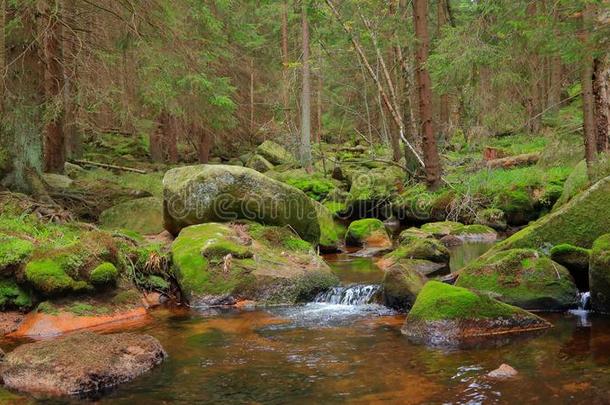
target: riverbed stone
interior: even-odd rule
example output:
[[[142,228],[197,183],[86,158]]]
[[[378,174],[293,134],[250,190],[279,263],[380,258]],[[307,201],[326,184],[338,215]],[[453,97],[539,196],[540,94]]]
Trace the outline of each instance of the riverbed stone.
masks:
[[[188,226],[209,222],[224,222],[239,219],[253,220],[267,225],[290,226],[304,239],[314,244],[318,243],[320,236],[320,227],[314,202],[300,190],[272,179],[251,169],[234,166],[218,165],[200,165],[176,168],[167,172],[163,180],[164,190],[164,217],[166,230],[177,236],[180,230]]]
[[[427,223],[421,226],[421,230],[425,232],[433,234],[436,238],[441,238],[447,235],[454,234],[464,228],[464,225],[458,222],[450,221],[441,221],[439,222],[433,222]]]
[[[450,234],[451,236],[455,236],[461,239],[466,242],[495,242],[497,238],[497,232],[492,228],[488,226],[479,224],[475,224],[471,225],[466,225],[457,229]]]
[[[401,244],[405,244],[421,239],[429,239],[434,237],[431,232],[426,232],[418,228],[414,227],[410,227],[402,231],[399,235],[398,242]]]
[[[526,309],[547,310],[561,310],[576,307],[578,290],[572,277],[566,268],[547,257],[532,249],[513,249],[497,253],[489,257],[476,260],[460,270],[457,286],[492,294],[498,300]]]
[[[591,250],[568,244],[560,244],[553,247],[550,252],[551,259],[567,268],[572,275],[580,291],[589,291],[589,265],[591,253]]]
[[[605,234],[599,238],[594,242],[591,254],[590,265],[589,280],[591,296],[591,306],[594,311],[604,313],[610,313],[610,234]]]
[[[395,264],[384,271],[384,276],[382,282],[382,296],[384,304],[389,307],[399,310],[407,310],[411,308],[422,288],[429,279],[416,269],[415,263],[408,262],[404,263],[402,262]]]
[[[164,230],[163,221],[163,200],[156,197],[147,197],[128,201],[114,206],[102,212],[99,221],[102,228],[116,230],[128,230],[137,232],[143,235],[158,234]]]
[[[350,246],[381,248],[389,248],[392,244],[390,237],[382,221],[374,218],[367,218],[364,219],[353,221],[349,226],[345,236],[346,244]]]
[[[32,343],[22,345],[6,355],[0,372],[5,386],[11,389],[37,394],[56,396],[92,394],[130,381],[157,366],[165,359],[166,354],[159,342],[151,336],[126,333],[104,335],[91,333],[79,333],[63,338]]]
[[[253,300],[265,304],[288,304],[311,299],[319,292],[337,284],[338,280],[320,257],[315,253],[311,244],[301,239],[289,227],[269,227],[254,223],[236,224],[207,223],[184,228],[172,245],[174,273],[185,299],[193,305],[206,305],[214,301],[214,297],[232,297],[235,301],[244,300]]]
[[[24,264],[31,255],[34,250],[34,244],[30,241],[9,235],[0,232],[0,275],[9,276],[13,274],[18,268]]]
[[[468,341],[502,335],[545,329],[552,326],[543,319],[520,308],[503,303],[494,299],[487,295],[435,281],[429,281],[422,289],[409,313],[401,330],[410,340],[416,343],[432,345],[459,345]]]
[[[450,258],[450,252],[441,242],[435,239],[420,239],[409,243],[401,245],[393,251],[385,255],[382,260],[384,262],[396,263],[405,260],[411,260],[413,259],[424,260],[439,264],[444,267],[448,267]]]

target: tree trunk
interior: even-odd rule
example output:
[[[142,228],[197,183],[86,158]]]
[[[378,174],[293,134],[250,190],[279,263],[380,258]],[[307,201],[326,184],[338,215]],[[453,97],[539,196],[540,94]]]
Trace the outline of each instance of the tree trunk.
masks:
[[[585,157],[589,171],[589,176],[591,177],[592,164],[597,158],[597,141],[595,121],[595,102],[593,92],[593,57],[590,49],[588,32],[592,19],[592,11],[590,6],[586,6],[583,15],[584,30],[583,31],[583,44],[585,48],[585,55],[582,59],[581,78],[583,105],[583,122],[585,150]]]
[[[446,138],[448,134],[450,125],[450,110],[449,101],[450,103],[449,95],[445,92],[440,95],[440,124],[439,128],[443,138]],[[437,23],[438,35],[440,39],[442,32],[442,27],[448,23],[448,17],[446,11],[447,9],[446,4],[446,0],[438,0],[437,17]]]
[[[65,160],[65,141],[63,129],[63,106],[58,102],[61,98],[62,80],[63,73],[61,63],[62,53],[60,40],[61,36],[61,26],[58,20],[58,4],[56,0],[49,3],[45,1],[42,5],[43,20],[40,28],[43,46],[42,50],[44,73],[44,89],[45,103],[47,107],[47,115],[44,134],[44,169],[48,172],[63,172]]]
[[[284,112],[284,118],[286,123],[290,124],[289,101],[289,72],[288,27],[288,0],[284,0],[282,4],[281,25],[281,37],[282,59],[282,100]]]
[[[310,69],[309,29],[307,13],[308,9],[308,2],[303,0],[302,9],[302,46],[303,50],[302,75],[302,98],[301,105],[302,111],[301,128],[300,151],[300,157],[302,166],[307,170],[311,170],[311,107]]]
[[[163,142],[165,154],[165,161],[168,163],[174,164],[178,162],[178,149],[177,145],[178,139],[177,140],[178,129],[177,127],[178,123],[177,119],[172,115],[167,114],[166,122],[163,133]]]
[[[254,95],[254,78],[255,80],[254,71],[254,60],[255,59],[251,58],[250,63],[250,95],[249,93],[250,99],[250,119],[249,126],[251,135],[254,135],[254,100],[255,102]]]
[[[561,98],[562,84],[562,64],[560,56],[554,56],[550,58],[550,80],[548,96],[548,100],[547,100],[550,111],[555,112],[559,110]]]
[[[596,59],[594,63],[594,72],[593,91],[595,103],[595,116],[596,126],[597,148],[597,152],[604,152],[609,150],[610,122],[610,58],[606,57],[604,58]]]
[[[0,131],[3,131],[4,111],[5,83],[5,79],[4,81],[6,66],[5,55],[5,40],[6,6],[6,0],[0,0]]]
[[[211,148],[211,138],[208,132],[199,127],[193,126],[193,132],[198,135],[198,157],[199,163],[206,164],[209,162],[209,156]]]
[[[78,38],[76,32],[72,27],[75,26],[76,14],[76,6],[74,0],[63,0],[62,6],[65,22],[69,27],[64,33],[62,40],[62,47],[64,66],[64,90],[63,88],[65,117],[64,121],[65,144],[66,158],[77,158],[81,156],[82,152],[82,140],[78,131],[77,124],[77,110],[76,106],[77,88],[77,61],[75,57],[77,51],[76,46]]]
[[[429,37],[427,20],[428,14],[428,0],[413,0],[414,19],[415,33],[417,41],[416,60],[417,79],[419,99],[422,141],[422,144],[427,182],[430,189],[437,189],[441,182],[441,173],[440,158],[438,153],[436,141],[433,129],[432,93],[430,76],[426,66],[428,58],[429,44]]]
[[[157,125],[150,134],[149,139],[149,153],[150,157],[153,162],[159,163],[163,162],[164,158],[163,154],[163,128],[165,120],[165,113],[163,112],[157,117]]]

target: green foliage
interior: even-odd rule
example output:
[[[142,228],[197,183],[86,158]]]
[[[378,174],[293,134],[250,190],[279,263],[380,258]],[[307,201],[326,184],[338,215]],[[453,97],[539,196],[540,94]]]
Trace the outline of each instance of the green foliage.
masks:
[[[112,263],[106,262],[99,265],[94,269],[92,271],[89,278],[91,283],[96,286],[107,286],[116,283],[119,273],[116,267]]]
[[[382,221],[374,218],[367,218],[365,219],[357,220],[350,223],[346,235],[346,239],[363,242],[368,236],[378,231],[381,231],[385,233],[385,226]]]
[[[28,241],[13,237],[0,233],[0,272],[9,267],[18,265],[24,262],[30,255],[34,249],[34,245],[29,241]]]
[[[18,285],[14,280],[4,279],[0,279],[0,310],[4,311],[5,310],[14,309],[23,310],[31,308],[33,304],[33,300],[30,293]]]
[[[52,259],[46,259],[44,260],[38,260],[28,263],[25,273],[26,280],[38,291],[48,296],[52,296],[68,292],[74,289],[79,289],[82,287],[65,272],[60,264]]]

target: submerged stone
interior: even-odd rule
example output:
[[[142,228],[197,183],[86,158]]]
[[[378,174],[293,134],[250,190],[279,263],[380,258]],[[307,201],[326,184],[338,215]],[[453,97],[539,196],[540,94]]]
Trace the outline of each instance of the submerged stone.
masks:
[[[21,345],[6,356],[0,374],[4,383],[8,388],[31,393],[56,396],[92,394],[130,381],[160,364],[166,358],[166,353],[156,339],[148,335],[140,335],[129,333],[103,335],[91,333],[80,333],[63,338]]]
[[[429,281],[420,292],[401,330],[409,339],[417,343],[435,345],[458,345],[474,339],[487,338],[500,335],[519,333],[544,329],[552,326],[547,321],[522,309],[500,302],[486,295],[474,292],[464,288],[456,287],[436,281]]]
[[[240,219],[252,220],[269,225],[290,226],[304,239],[317,245],[320,237],[320,227],[314,202],[300,190],[272,179],[251,169],[233,166],[219,165],[200,165],[176,168],[167,172],[164,178],[164,210],[165,228],[176,236],[184,227],[209,222],[223,222]]]
[[[571,275],[567,269],[559,264],[531,249],[514,249],[497,253],[489,257],[478,259],[460,270],[456,285],[474,290],[493,294],[499,300],[526,309],[549,310],[561,310],[576,307],[578,290]]]

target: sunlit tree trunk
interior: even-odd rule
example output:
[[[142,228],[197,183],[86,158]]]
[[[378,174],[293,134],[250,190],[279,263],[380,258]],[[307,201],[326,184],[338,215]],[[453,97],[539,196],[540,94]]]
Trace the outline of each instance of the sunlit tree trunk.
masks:
[[[438,153],[436,140],[433,129],[432,92],[430,76],[426,64],[427,64],[429,48],[429,37],[427,20],[428,12],[428,0],[413,0],[415,33],[417,41],[416,60],[417,79],[419,99],[422,141],[422,146],[424,158],[426,177],[427,182],[430,189],[437,189],[441,182],[441,173],[440,158]]]
[[[302,94],[301,107],[302,111],[301,126],[300,153],[300,158],[302,166],[308,170],[311,170],[311,99],[310,76],[310,60],[309,29],[307,12],[308,10],[308,5],[307,1],[303,1],[302,8],[302,59]]]
[[[610,121],[610,66],[609,57],[596,59],[594,63],[594,70],[593,93],[595,104],[595,120],[597,143],[597,152],[609,151]]]
[[[42,41],[42,55],[44,71],[43,85],[44,89],[45,103],[47,107],[46,120],[44,135],[44,170],[48,172],[63,172],[65,160],[65,141],[63,129],[63,105],[58,101],[62,100],[61,95],[63,70],[62,72],[61,27],[58,18],[59,2],[55,1],[44,1],[40,3],[42,16],[39,28]]]

